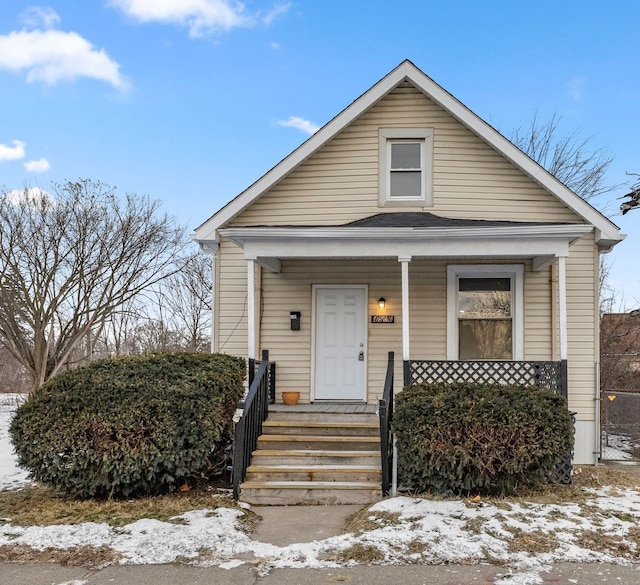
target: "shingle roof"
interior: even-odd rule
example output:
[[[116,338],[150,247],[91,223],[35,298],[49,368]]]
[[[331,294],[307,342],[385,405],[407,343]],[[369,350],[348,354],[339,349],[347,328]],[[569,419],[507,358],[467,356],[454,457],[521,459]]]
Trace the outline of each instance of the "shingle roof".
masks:
[[[381,213],[345,224],[341,227],[369,227],[392,228],[445,228],[468,227],[506,227],[522,225],[547,225],[550,223],[536,222],[524,222],[489,220],[463,219],[458,219],[443,217],[427,212],[391,212],[389,213]]]

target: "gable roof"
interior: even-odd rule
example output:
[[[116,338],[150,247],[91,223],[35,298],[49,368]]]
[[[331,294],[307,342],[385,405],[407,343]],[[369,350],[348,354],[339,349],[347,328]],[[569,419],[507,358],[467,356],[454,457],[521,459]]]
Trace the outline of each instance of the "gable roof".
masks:
[[[596,240],[602,251],[608,251],[617,243],[623,239],[617,226],[592,206],[569,189],[546,170],[419,69],[410,60],[405,60],[347,107],[300,146],[196,229],[195,239],[201,242],[218,241],[217,231],[244,210],[350,124],[406,80],[456,119],[587,222],[596,228]]]

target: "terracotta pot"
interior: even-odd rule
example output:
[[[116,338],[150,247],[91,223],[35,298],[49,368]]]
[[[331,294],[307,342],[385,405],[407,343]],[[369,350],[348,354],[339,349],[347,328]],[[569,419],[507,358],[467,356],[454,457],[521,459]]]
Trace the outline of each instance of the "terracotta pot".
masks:
[[[294,405],[298,403],[300,396],[300,392],[294,391],[282,391],[282,397],[284,404],[289,405]]]

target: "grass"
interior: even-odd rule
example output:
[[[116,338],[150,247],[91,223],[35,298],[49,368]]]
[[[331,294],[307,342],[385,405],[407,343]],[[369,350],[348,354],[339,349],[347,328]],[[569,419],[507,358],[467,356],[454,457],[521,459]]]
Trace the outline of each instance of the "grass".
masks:
[[[216,494],[206,490],[196,490],[153,497],[119,500],[114,499],[106,500],[89,499],[81,500],[63,496],[48,488],[39,486],[29,486],[21,489],[0,491],[0,523],[7,522],[21,526],[38,525],[77,524],[85,522],[106,523],[113,527],[119,527],[146,518],[169,521],[173,518],[191,510],[222,507],[237,508],[237,504],[231,497]]]
[[[0,550],[0,562],[15,562],[54,563],[69,566],[77,566],[92,569],[99,569],[117,562],[120,558],[119,554],[106,546],[96,547],[87,546],[64,549],[49,548],[40,550],[24,545],[1,545]]]
[[[30,486],[20,489],[0,491],[0,522],[23,526],[36,525],[76,524],[84,522],[106,523],[113,527],[120,527],[140,519],[147,518],[179,523],[175,517],[194,509],[237,508],[237,503],[229,496],[205,488],[159,496],[122,500],[80,500],[67,497],[41,486]],[[640,478],[608,467],[576,467],[572,485],[545,485],[536,490],[528,490],[507,498],[485,499],[469,498],[466,502],[469,507],[491,504],[502,510],[509,511],[515,503],[525,509],[533,504],[585,503],[589,496],[585,489],[609,486],[615,489],[633,488],[640,489]],[[98,568],[119,561],[118,553],[106,547],[78,547],[64,550],[54,549],[36,550],[24,545],[0,545],[0,562],[50,562],[92,568]],[[635,560],[640,556],[640,528],[631,526],[625,538],[594,530],[575,531],[575,545]],[[559,544],[554,536],[535,529],[530,530],[504,526],[513,536],[509,543],[509,551],[536,554],[553,551]],[[350,516],[344,526],[345,531],[359,536],[367,532],[400,523],[400,514],[380,511],[371,511],[365,507]],[[378,563],[384,561],[385,554],[373,544],[355,543],[347,549],[330,553],[329,559],[344,563]],[[613,517],[632,524],[635,519],[634,515],[614,510],[610,511],[583,505],[581,515],[589,516],[595,527],[602,518]],[[416,562],[425,551],[426,544],[415,538],[404,551],[407,562]],[[486,531],[485,517],[466,520],[465,528],[471,537]],[[244,510],[243,521],[246,532],[251,532],[259,517],[253,512]],[[526,526],[527,514],[522,512],[517,519]],[[486,558],[500,564],[500,559],[492,559],[488,550]],[[492,517],[499,520],[502,514],[498,513]]]
[[[39,525],[76,524],[84,522],[106,523],[113,527],[119,527],[143,518],[148,518],[167,521],[190,510],[221,507],[236,508],[237,504],[232,498],[204,488],[160,496],[118,500],[76,499],[64,496],[48,488],[39,486],[29,486],[24,488],[0,491],[0,523],[7,522],[20,526]],[[513,503],[535,503],[544,504],[581,503],[588,497],[585,488],[599,488],[605,486],[624,488],[640,488],[640,478],[608,467],[577,467],[571,485],[545,485],[536,490],[528,490],[507,498],[486,499],[481,501],[508,510]],[[358,534],[397,523],[399,515],[386,512],[371,512],[365,508],[351,515],[346,521],[345,530]],[[251,514],[246,514],[248,527],[255,521]],[[478,504],[469,499],[466,504],[473,506]]]

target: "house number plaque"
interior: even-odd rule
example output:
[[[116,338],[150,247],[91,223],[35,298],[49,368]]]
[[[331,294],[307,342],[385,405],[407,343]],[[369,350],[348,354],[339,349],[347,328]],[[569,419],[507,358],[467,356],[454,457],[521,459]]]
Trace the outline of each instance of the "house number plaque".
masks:
[[[371,318],[371,322],[374,323],[394,323],[395,316],[393,315],[372,315]]]

